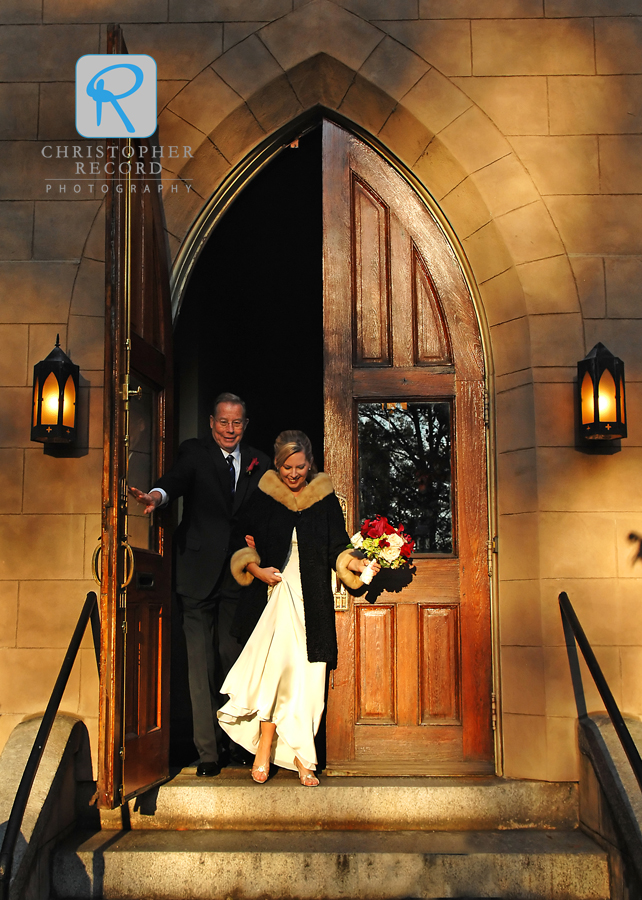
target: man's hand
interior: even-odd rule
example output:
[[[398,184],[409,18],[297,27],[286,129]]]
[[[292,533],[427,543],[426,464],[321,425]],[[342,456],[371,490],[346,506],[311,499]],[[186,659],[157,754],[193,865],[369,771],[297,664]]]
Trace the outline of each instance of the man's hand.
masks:
[[[149,494],[145,493],[134,487],[129,487],[129,492],[134,498],[138,502],[145,505],[144,513],[150,514],[160,505],[163,496],[156,490],[152,490]]]

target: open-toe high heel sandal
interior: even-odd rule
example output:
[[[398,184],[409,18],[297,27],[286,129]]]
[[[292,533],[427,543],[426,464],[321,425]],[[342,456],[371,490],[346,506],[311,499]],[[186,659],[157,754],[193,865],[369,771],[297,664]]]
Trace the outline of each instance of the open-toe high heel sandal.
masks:
[[[300,764],[298,759],[295,759],[295,764],[297,768],[301,785],[306,786],[319,786],[319,780],[315,774],[310,770],[304,769]]]
[[[252,766],[251,773],[252,779],[256,782],[261,784],[266,782],[269,776],[270,765],[269,761],[266,765]]]

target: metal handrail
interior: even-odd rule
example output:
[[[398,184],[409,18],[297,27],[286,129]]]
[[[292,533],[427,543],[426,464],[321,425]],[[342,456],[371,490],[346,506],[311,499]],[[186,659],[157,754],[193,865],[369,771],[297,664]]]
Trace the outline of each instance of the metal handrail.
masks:
[[[571,658],[571,650],[575,651],[575,641],[579,647],[600,695],[641,790],[642,790],[642,759],[589,643],[566,592],[561,592],[558,597],[572,672],[572,676],[578,678],[581,686],[581,675],[578,664],[573,673],[573,662]],[[578,710],[580,720],[587,718],[586,709]]]
[[[14,800],[0,851],[0,900],[6,900],[9,894],[12,865],[16,844],[21,828],[27,804],[39,765],[88,623],[90,619],[98,669],[100,675],[100,620],[98,612],[96,592],[88,593],[40,725]]]

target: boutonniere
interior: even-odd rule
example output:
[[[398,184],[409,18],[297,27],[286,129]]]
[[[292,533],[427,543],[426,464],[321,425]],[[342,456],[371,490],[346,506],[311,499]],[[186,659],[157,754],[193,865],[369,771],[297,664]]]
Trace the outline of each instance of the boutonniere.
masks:
[[[254,457],[250,463],[247,467],[245,471],[246,476],[247,475],[251,475],[254,468],[259,465],[259,461],[257,457]]]

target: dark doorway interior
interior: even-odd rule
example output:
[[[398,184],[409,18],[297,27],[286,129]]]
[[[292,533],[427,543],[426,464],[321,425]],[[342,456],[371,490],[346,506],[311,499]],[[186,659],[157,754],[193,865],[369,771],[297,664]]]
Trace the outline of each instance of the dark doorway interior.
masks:
[[[301,138],[298,149],[285,148],[247,185],[218,224],[198,260],[183,301],[175,333],[175,349],[180,439],[206,434],[212,399],[223,390],[237,393],[247,401],[250,424],[246,433],[247,441],[272,456],[274,437],[285,428],[300,428],[310,436],[320,470],[323,462],[323,361],[321,131],[320,127]],[[197,755],[191,740],[191,713],[187,680],[187,664],[179,611],[173,617],[170,762],[174,766],[188,765]]]

